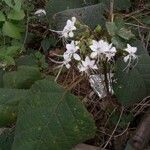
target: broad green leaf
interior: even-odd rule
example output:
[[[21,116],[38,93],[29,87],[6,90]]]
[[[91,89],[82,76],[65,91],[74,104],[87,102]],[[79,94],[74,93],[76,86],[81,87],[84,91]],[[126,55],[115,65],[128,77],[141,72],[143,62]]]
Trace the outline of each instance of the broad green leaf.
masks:
[[[51,20],[53,15],[59,12],[69,9],[78,8],[88,5],[96,4],[97,2],[97,0],[85,0],[87,1],[83,0],[60,0],[62,1],[58,0],[50,0],[47,4],[47,6],[46,6],[48,18]]]
[[[135,68],[132,69],[127,72],[125,71],[123,71],[127,64],[126,64],[119,62],[117,66],[116,75],[116,82],[114,85],[114,90],[115,94],[117,97],[119,102],[126,106],[128,106],[140,101],[141,100],[150,94],[150,57],[147,55],[140,55],[138,59],[138,63]]]
[[[116,36],[113,36],[111,40],[112,44],[113,44],[117,47],[115,48],[121,49],[123,49],[127,46],[126,45],[125,41],[121,38],[119,36],[115,35]]]
[[[61,30],[63,29],[65,25],[67,20],[72,18],[72,16],[74,16],[81,22],[82,22],[88,26],[93,29],[99,24],[103,27],[105,26],[105,22],[106,20],[104,16],[103,17],[104,9],[105,9],[103,4],[96,4],[98,5],[93,5],[80,8],[66,10],[58,13],[54,15],[54,21],[56,29],[57,30]]]
[[[13,45],[15,46],[10,46],[0,50],[0,55],[8,56],[12,57],[16,57],[17,55],[21,53],[21,47],[19,46],[17,46]]]
[[[24,19],[25,15],[24,11],[22,10],[18,11],[14,10],[11,10],[9,14],[6,16],[10,19],[15,20],[20,20]]]
[[[112,36],[114,36],[116,33],[118,29],[115,23],[113,22],[106,22],[106,26],[108,33]]]
[[[1,135],[0,133],[0,150],[11,150],[11,148],[14,138],[14,129],[8,129],[10,128],[6,129],[5,129]]]
[[[51,50],[49,49],[52,48],[56,46],[57,40],[53,37],[49,37],[44,39],[43,39],[41,43],[41,45],[45,53],[46,53]]]
[[[145,25],[150,25],[150,16],[144,16],[143,20],[142,18],[143,23],[147,24]]]
[[[0,127],[6,127],[12,125],[16,120],[18,109],[18,105],[19,103],[25,95],[26,93],[27,92],[23,90],[9,89],[1,88],[0,91],[1,95],[0,93]]]
[[[133,42],[132,40],[130,44],[133,46],[137,47],[137,55],[141,55],[144,54],[148,55],[148,52],[146,48],[144,47],[143,42],[140,41],[142,40],[134,40]]]
[[[34,56],[32,55],[24,55],[22,56],[17,59],[16,58],[16,62],[17,66],[23,66],[21,65],[27,66],[25,65],[29,66],[38,67],[37,62]]]
[[[130,8],[131,6],[131,1],[129,0],[115,0],[114,5],[114,9],[116,10],[120,10],[118,11],[122,10],[125,10]],[[109,9],[110,5],[110,0],[97,0],[100,2],[104,2],[102,3],[106,4],[106,5]]]
[[[15,45],[13,46],[7,47],[5,54],[8,56],[15,57],[22,52],[22,50],[20,46]]]
[[[4,22],[6,20],[5,16],[3,12],[0,12],[0,22]]]
[[[6,21],[5,22],[2,29],[3,34],[12,38],[19,39],[21,38],[20,29],[19,27],[18,27],[14,24],[10,22]]]
[[[16,126],[16,131],[13,145],[11,150],[66,150],[70,150],[73,146],[77,144],[93,137],[95,133],[95,128],[94,121],[78,98],[67,92],[62,92],[55,87],[57,87],[56,83],[48,80],[44,80],[42,81],[36,82],[36,85],[33,85],[32,89],[29,94],[25,99],[25,100],[20,103],[19,107],[19,111],[18,118]],[[38,84],[38,90],[35,89]],[[51,93],[51,89],[53,89],[52,91]]]
[[[0,69],[0,88],[4,87],[3,86],[3,76],[5,72],[3,69]]]
[[[132,31],[125,28],[121,28],[117,33],[119,36],[126,40],[129,40],[134,37],[134,34],[131,32]]]
[[[30,88],[31,85],[36,81],[42,79],[41,74],[38,68],[29,66],[19,66],[17,71],[8,72],[4,74],[3,79],[4,87],[7,88],[13,88],[22,89],[26,89]]]
[[[0,68],[5,68],[12,65],[15,65],[15,60],[11,57],[4,54],[0,54]]]
[[[14,0],[15,4],[13,8],[14,10],[19,11],[21,10],[22,0]]]
[[[19,11],[21,8],[22,0],[3,0],[9,7],[15,9],[13,10]]]
[[[12,8],[13,7],[12,0],[3,0],[8,6]]]

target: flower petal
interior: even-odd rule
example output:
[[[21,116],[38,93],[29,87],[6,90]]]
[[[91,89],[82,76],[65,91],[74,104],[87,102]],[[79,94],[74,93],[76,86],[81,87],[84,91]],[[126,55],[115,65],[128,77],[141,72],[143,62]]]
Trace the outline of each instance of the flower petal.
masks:
[[[96,58],[98,53],[96,52],[92,52],[90,56],[92,58]]]
[[[81,58],[78,54],[74,53],[73,56],[75,60],[80,61],[81,59]]]
[[[129,59],[130,55],[128,55],[124,57],[124,62],[127,62]]]

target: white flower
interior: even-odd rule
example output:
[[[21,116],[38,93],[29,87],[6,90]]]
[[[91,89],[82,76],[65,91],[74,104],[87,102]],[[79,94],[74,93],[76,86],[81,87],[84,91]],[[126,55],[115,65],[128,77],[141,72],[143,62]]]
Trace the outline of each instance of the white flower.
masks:
[[[68,37],[72,38],[74,35],[73,31],[76,30],[75,24],[76,20],[75,16],[74,18],[73,16],[71,20],[67,20],[66,26],[64,28],[61,34],[62,34],[62,37],[68,38]]]
[[[78,68],[80,72],[86,72],[87,73],[89,69],[98,69],[97,65],[95,64],[95,60],[89,60],[91,59],[87,56],[85,59],[85,61],[81,61],[81,64],[78,65]]]
[[[92,52],[90,56],[91,58],[102,57],[100,56],[105,55],[108,59],[109,60],[113,57],[115,56],[116,52],[116,48],[111,46],[113,45],[111,44],[110,44],[102,40],[98,41],[93,40],[93,43],[90,47],[93,52]]]
[[[74,35],[73,31],[77,30],[76,29],[75,25],[76,21],[76,18],[74,17],[73,16],[71,20],[67,20],[66,24],[63,30],[61,31],[57,31],[50,29],[49,30],[53,32],[55,32],[61,36],[59,37],[70,38],[68,37],[72,38]]]
[[[112,45],[111,43],[110,45],[110,49],[109,50],[105,52],[106,58],[107,56],[108,62],[110,60],[115,56],[116,52],[117,52],[115,47],[111,47]]]
[[[127,43],[127,48],[124,50],[129,53],[128,54],[128,55],[124,57],[124,62],[128,62],[127,61],[131,62],[132,58],[134,61],[137,57],[135,54],[137,50],[137,47],[133,47],[128,44]]]
[[[79,49],[79,47],[75,44],[78,42],[73,41],[69,44],[66,44],[66,49],[68,50],[64,53],[64,57],[67,58],[72,58],[72,56],[75,60],[80,61],[81,59],[81,57],[76,53]]]
[[[46,11],[43,9],[38,9],[34,14],[38,16],[41,16],[46,15]]]
[[[71,66],[69,63],[71,60],[72,59],[65,57],[63,54],[64,62],[63,60],[63,65],[65,65],[68,70]]]

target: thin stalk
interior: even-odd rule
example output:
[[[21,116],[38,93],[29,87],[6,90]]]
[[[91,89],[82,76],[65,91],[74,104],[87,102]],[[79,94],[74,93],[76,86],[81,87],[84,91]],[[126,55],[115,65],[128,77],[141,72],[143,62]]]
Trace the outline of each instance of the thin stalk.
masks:
[[[103,61],[104,74],[104,80],[107,94],[109,94],[109,83],[107,73],[107,61],[105,61],[104,63]]]
[[[110,0],[110,21],[113,22],[114,20],[114,0]]]

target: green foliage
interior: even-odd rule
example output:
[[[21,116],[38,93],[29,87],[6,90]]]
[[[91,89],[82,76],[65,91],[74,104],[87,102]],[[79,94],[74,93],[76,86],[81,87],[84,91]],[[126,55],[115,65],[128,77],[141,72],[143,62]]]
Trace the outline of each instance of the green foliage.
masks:
[[[25,15],[24,11],[23,10],[17,11],[15,10],[14,10],[10,11],[10,12],[7,17],[8,17],[8,19],[16,20],[20,20],[24,19]]]
[[[119,122],[118,127],[123,128],[125,128],[128,124],[130,122],[133,120],[133,115],[131,113],[127,114],[124,113],[121,117]],[[113,125],[111,124],[116,125],[119,119],[120,115],[119,113],[115,111],[111,116],[110,121],[110,125]]]
[[[7,128],[9,129],[5,129],[1,135],[0,133],[0,150],[11,150],[11,146],[13,142],[14,138],[14,131],[15,130],[11,129]]]
[[[26,96],[24,101],[22,101],[19,107],[19,111],[17,123],[16,127],[16,131],[12,150],[27,150],[25,149],[35,150],[33,149],[42,150],[40,149],[47,150],[51,149],[60,150],[64,150],[71,149],[73,146],[90,138],[95,134],[95,128],[94,123],[91,117],[86,110],[80,101],[73,95],[63,91],[57,90],[57,86],[56,83],[48,80],[43,80],[38,82],[32,87],[28,96]]]
[[[129,0],[115,0],[114,2],[114,6],[115,10],[120,10],[118,11],[122,10],[125,10],[130,8],[131,6],[131,1]],[[110,0],[99,0],[99,2],[103,2],[109,9],[110,6]]]
[[[13,71],[5,73],[3,77],[3,83],[5,88],[13,88],[22,89],[26,89],[30,88],[31,85],[36,81],[41,79],[42,77],[40,72],[38,68],[29,66],[19,66],[17,71]]]
[[[122,49],[126,46],[126,43],[130,40],[134,38],[134,34],[130,31],[132,30],[128,30],[125,26],[123,22],[122,21],[119,25],[118,22],[118,21],[116,22],[106,22],[106,27],[108,32],[111,37],[111,41],[117,48]]]
[[[0,99],[0,127],[8,126],[15,122],[17,116],[17,125],[15,133],[15,140],[13,144],[13,148],[11,148],[15,150],[19,149],[29,149],[34,150],[35,148],[40,149],[58,149],[64,150],[69,149],[73,146],[90,138],[95,135],[95,129],[94,122],[91,117],[86,110],[83,105],[78,99],[78,98],[74,96],[68,92],[66,92],[51,79],[49,77],[48,79],[42,80],[37,82],[32,86],[30,90],[5,89],[0,89],[1,94]],[[7,136],[2,134],[0,138],[4,139],[0,141],[0,149],[5,150],[5,146],[8,144],[8,148],[11,147],[10,145],[12,142],[13,135],[10,136],[8,140],[6,140]],[[19,115],[18,112],[18,103],[19,105]],[[35,142],[29,142],[33,140]]]
[[[94,28],[99,24],[104,27],[105,23],[105,17],[103,15],[105,8],[104,10],[104,5],[102,4],[98,4],[96,5],[88,6],[81,8],[71,9],[60,12],[56,14],[55,15],[54,19],[55,25],[57,30],[62,30],[65,25],[65,24],[67,20],[68,19],[69,19],[73,16],[74,16],[81,22],[82,22],[92,28]],[[91,12],[93,13],[88,13]]]
[[[115,95],[117,96],[119,102],[126,106],[128,106],[137,102],[149,95],[150,91],[150,57],[147,55],[140,55],[138,59],[138,64],[132,69],[127,72],[128,71],[122,71],[125,69],[126,65],[122,62],[118,62],[116,73],[115,75],[117,80],[114,86]]]
[[[22,30],[21,25],[23,18],[24,20],[25,15],[24,11],[21,6],[22,6],[22,0],[3,0],[3,2],[1,2],[3,7],[0,12],[0,20],[1,24],[0,29],[2,31],[1,34],[2,37],[0,38],[5,42],[0,42],[0,61],[2,65],[0,65],[1,68],[6,68],[11,65],[15,65],[14,56],[14,52],[15,54],[15,56],[20,53],[22,52],[23,47],[18,49],[19,48],[15,48],[19,45],[12,43],[13,39],[21,43],[20,40],[22,37]],[[6,50],[7,51],[6,53],[2,50]]]
[[[12,38],[19,39],[21,38],[21,35],[19,31],[20,29],[14,24],[8,21],[5,21],[5,22],[2,29],[3,34]]]
[[[97,0],[85,0],[87,1],[81,0],[61,0],[63,1],[57,0],[49,0],[49,2],[47,4],[47,9],[48,17],[51,19],[53,15],[57,13],[65,10],[68,9],[78,8],[88,5],[96,4],[97,2]]]
[[[51,36],[51,37],[44,38],[41,43],[41,45],[44,51],[44,53],[47,53],[50,49],[51,48],[55,47],[57,42],[55,38]]]
[[[0,12],[0,22],[4,22],[6,20],[5,16],[3,12]]]
[[[18,105],[22,98],[25,97],[26,91],[22,90],[13,89],[9,89],[1,88],[0,91],[1,95],[0,96],[0,127],[6,127],[12,125],[16,120],[18,109]]]

